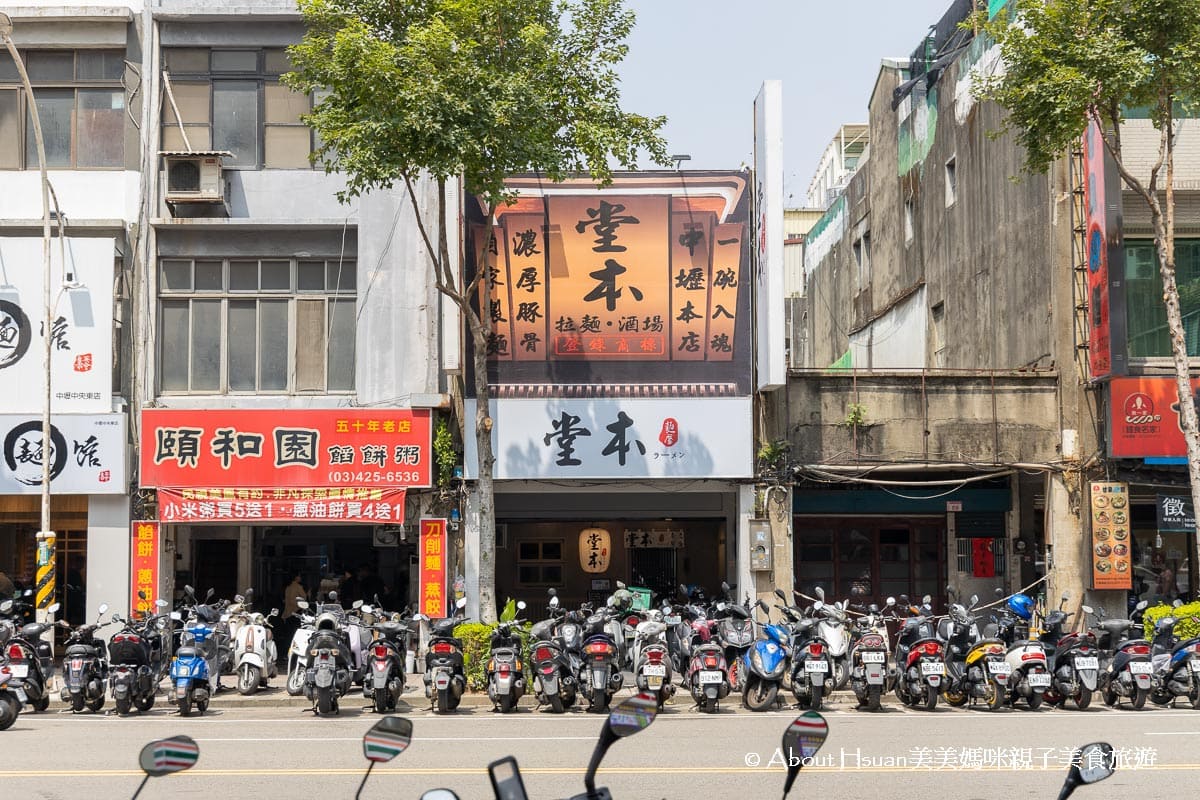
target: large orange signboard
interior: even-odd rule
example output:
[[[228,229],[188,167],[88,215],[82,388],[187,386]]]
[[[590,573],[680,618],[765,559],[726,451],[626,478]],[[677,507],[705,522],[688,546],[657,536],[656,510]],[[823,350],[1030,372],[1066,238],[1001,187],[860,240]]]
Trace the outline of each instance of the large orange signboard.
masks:
[[[433,619],[443,618],[447,616],[446,582],[447,570],[447,535],[446,528],[447,520],[443,518],[422,518],[420,522],[419,544],[420,550],[420,612]]]
[[[1131,458],[1166,457],[1171,458],[1186,457],[1187,451],[1180,420],[1176,382],[1174,378],[1158,377],[1112,378],[1109,388],[1109,450],[1112,457]],[[1194,399],[1200,392],[1200,379],[1192,379],[1191,386]]]
[[[653,383],[726,384],[725,394],[749,394],[751,356],[747,174],[743,173],[643,173],[621,177],[602,191],[586,180],[554,184],[515,178],[508,182],[518,201],[484,215],[481,203],[468,204],[474,261],[469,268],[480,272],[478,304],[492,327],[487,350],[501,384],[550,384],[647,383],[645,365],[654,364]]]

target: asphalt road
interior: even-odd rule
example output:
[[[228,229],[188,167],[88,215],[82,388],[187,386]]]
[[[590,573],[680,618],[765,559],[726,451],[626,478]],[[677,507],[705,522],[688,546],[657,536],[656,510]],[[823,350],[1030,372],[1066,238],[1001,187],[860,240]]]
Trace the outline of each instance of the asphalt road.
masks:
[[[1070,749],[1094,740],[1109,740],[1118,751],[1119,769],[1104,785],[1080,789],[1083,800],[1133,792],[1161,798],[1200,779],[1200,710],[1111,710],[1099,705],[1084,712],[1051,709],[987,711],[941,707],[931,713],[897,708],[893,702],[876,714],[854,710],[841,694],[825,712],[831,733],[815,763],[803,769],[792,796],[880,797],[908,791],[958,798],[1056,797],[1066,772]],[[360,739],[377,718],[348,696],[339,717],[319,719],[297,707],[257,707],[252,701],[215,706],[202,718],[180,719],[170,707],[124,718],[59,711],[24,715],[0,737],[5,760],[0,771],[1,795],[16,798],[130,798],[141,779],[136,756],[145,742],[182,733],[197,739],[201,759],[190,772],[151,780],[141,798],[352,798],[366,766]],[[464,706],[455,715],[436,716],[426,710],[409,710],[415,731],[411,747],[393,761],[374,769],[362,798],[415,798],[439,785],[454,789],[464,799],[493,797],[485,770],[488,762],[510,754],[519,760],[531,800],[568,797],[583,792],[583,775],[603,718],[577,711],[560,716],[532,709],[527,698],[515,714],[498,715],[485,708]],[[613,746],[597,780],[621,800],[707,796],[775,797],[781,794],[784,772],[771,758],[795,710],[753,714],[731,704],[716,715],[698,715],[681,697],[646,730]]]

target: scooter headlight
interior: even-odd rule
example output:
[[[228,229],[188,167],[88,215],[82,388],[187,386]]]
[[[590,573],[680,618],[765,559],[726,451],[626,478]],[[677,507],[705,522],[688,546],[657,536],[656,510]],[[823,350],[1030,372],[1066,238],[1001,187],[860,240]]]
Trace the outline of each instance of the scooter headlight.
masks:
[[[765,670],[762,663],[761,655],[756,648],[750,651],[750,658],[752,666],[757,670],[761,672]]]

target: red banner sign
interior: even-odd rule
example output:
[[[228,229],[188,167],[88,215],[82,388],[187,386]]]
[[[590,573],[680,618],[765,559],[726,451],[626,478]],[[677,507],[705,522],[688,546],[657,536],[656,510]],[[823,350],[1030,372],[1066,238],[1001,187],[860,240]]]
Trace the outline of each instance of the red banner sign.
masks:
[[[420,522],[420,612],[431,618],[444,618],[447,614],[446,584],[447,566],[447,538],[446,527],[447,521],[443,518],[423,518]]]
[[[1135,458],[1156,457],[1187,457],[1186,444],[1181,427],[1175,378],[1155,377],[1113,378],[1110,384],[1109,421],[1109,451],[1113,457]],[[1200,379],[1192,379],[1193,396],[1200,392]]]
[[[158,595],[159,523],[152,521],[133,521],[132,526],[131,557],[131,597],[130,608],[135,611],[153,613]]]
[[[972,540],[972,577],[977,578],[992,578],[995,574],[995,564],[993,540],[988,538],[977,538]]]
[[[290,487],[307,488],[330,487],[422,487],[431,486],[431,412],[427,409],[341,409],[201,410],[145,409],[142,413],[140,484],[155,487]]]
[[[164,489],[158,490],[159,521],[173,523],[235,522],[254,524],[258,521],[320,522],[339,523],[403,523],[404,517],[405,489],[374,489],[333,487],[306,489]]]

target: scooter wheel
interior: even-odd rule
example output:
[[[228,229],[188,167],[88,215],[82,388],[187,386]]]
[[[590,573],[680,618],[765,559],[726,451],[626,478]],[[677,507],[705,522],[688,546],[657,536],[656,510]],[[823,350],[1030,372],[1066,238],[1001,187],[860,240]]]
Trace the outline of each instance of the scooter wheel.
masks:
[[[1093,694],[1092,690],[1085,686],[1081,686],[1073,698],[1078,710],[1083,710],[1089,707]]]
[[[71,703],[72,711],[77,713],[83,710],[85,706],[85,701],[82,695],[78,694],[71,696]]]
[[[155,703],[155,696],[152,694],[135,700],[135,707],[141,712],[147,712],[152,709]]]
[[[1043,694],[1033,691],[1027,699],[1028,705],[1030,710],[1035,710],[1039,709],[1043,701]]]
[[[262,673],[260,668],[252,664],[244,664],[238,671],[238,690],[240,694],[247,696],[253,694],[258,690],[261,680]]]
[[[31,704],[35,711],[41,712],[47,710],[50,703],[50,699],[49,695],[44,693],[44,694]]]
[[[1132,707],[1136,710],[1140,710],[1144,707],[1149,694],[1149,689],[1137,689],[1134,696],[1131,700]]]
[[[550,695],[547,699],[552,713],[559,714],[564,713],[565,709],[562,698],[558,695]]]
[[[499,711],[506,714],[512,712],[516,706],[516,700],[510,695],[504,695],[499,698]]]
[[[0,731],[4,730],[12,726],[18,718],[20,710],[20,704],[16,697],[11,695],[6,694],[0,697]]]
[[[873,686],[868,689],[867,708],[870,711],[879,711],[881,707],[881,692],[880,688],[876,686]]]
[[[122,716],[126,715],[132,710],[132,701],[126,697],[119,697],[114,700],[117,713]]]
[[[389,693],[386,688],[374,689],[373,696],[373,707],[376,713],[384,714],[388,710],[389,704]]]
[[[287,693],[291,696],[298,696],[303,694],[305,678],[304,671],[298,667],[288,673],[288,678],[286,684]]]
[[[1191,705],[1194,710],[1200,710],[1200,685],[1194,685],[1192,691],[1189,693],[1188,698]]]
[[[192,698],[188,696],[180,699],[178,702],[179,714],[183,717],[190,717],[192,710]]]
[[[94,713],[99,712],[103,707],[105,703],[105,699],[103,695],[100,697],[86,702],[87,708]]]

